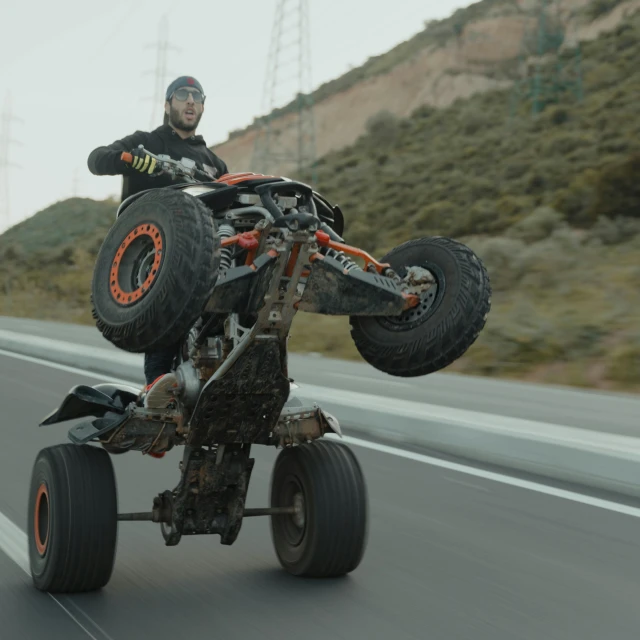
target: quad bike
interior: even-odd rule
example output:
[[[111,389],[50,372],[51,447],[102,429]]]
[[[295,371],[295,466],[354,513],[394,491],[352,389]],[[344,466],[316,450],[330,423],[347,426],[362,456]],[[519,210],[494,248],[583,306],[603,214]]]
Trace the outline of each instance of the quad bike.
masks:
[[[368,519],[367,491],[360,463],[341,441],[339,421],[315,404],[295,397],[287,366],[287,339],[296,311],[349,316],[352,336],[365,362],[393,376],[421,376],[443,369],[464,354],[483,328],[490,308],[490,283],[482,263],[466,246],[445,237],[419,238],[396,247],[379,261],[342,240],[344,221],[340,209],[305,184],[280,177],[249,173],[227,174],[212,182],[190,161],[154,156],[162,170],[174,176],[172,186],[139,193],[123,201],[97,256],[92,283],[93,315],[103,336],[122,350],[138,353],[179,343],[173,366],[177,381],[171,401],[161,408],[145,408],[137,389],[114,384],[76,385],[41,426],[85,417],[68,431],[69,443],[42,449],[34,464],[29,497],[28,532],[31,571],[36,588],[51,592],[77,592],[101,588],[108,583],[114,566],[118,522],[136,520],[158,522],[166,545],[178,545],[182,536],[218,534],[223,545],[234,544],[245,516],[269,515],[275,552],[285,570],[297,576],[340,576],[353,571],[360,563],[366,546]],[[178,485],[157,495],[149,512],[119,514],[112,456],[134,450],[159,458],[178,444],[184,446]],[[269,508],[248,509],[244,505],[255,459],[249,457],[252,444],[281,447],[273,470]]]

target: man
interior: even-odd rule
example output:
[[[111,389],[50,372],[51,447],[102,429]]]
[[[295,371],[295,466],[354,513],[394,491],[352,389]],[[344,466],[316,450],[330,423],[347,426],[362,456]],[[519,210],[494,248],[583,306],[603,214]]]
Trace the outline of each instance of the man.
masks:
[[[198,168],[209,174],[213,180],[227,172],[227,166],[219,157],[209,150],[202,136],[195,133],[204,111],[205,96],[201,85],[196,79],[183,75],[172,82],[166,92],[164,124],[151,132],[137,131],[133,134],[106,146],[101,146],[90,153],[88,160],[89,170],[96,175],[123,175],[122,199],[143,190],[167,186],[172,183],[169,176],[153,176],[157,163],[137,148],[141,144],[154,155],[165,154],[177,160],[185,157],[196,161]],[[132,166],[126,164],[119,158],[123,151],[131,152],[134,156],[134,161]]]
[[[227,166],[219,157],[209,150],[202,136],[195,133],[204,111],[205,95],[201,85],[194,77],[182,76],[172,82],[166,90],[164,124],[151,132],[138,131],[110,145],[98,147],[88,157],[88,168],[94,175],[123,175],[122,199],[144,190],[164,187],[171,184],[170,176],[154,176],[157,162],[137,147],[142,144],[144,148],[155,155],[165,154],[176,160],[189,158],[195,161],[197,167],[210,175],[212,181],[228,172]],[[175,375],[170,372],[173,359],[179,348],[179,343],[170,348],[155,350],[145,353],[144,368],[146,383],[142,396],[146,407],[163,407],[170,398],[169,390],[176,382]],[[134,157],[131,166],[120,160],[122,151],[131,152]]]

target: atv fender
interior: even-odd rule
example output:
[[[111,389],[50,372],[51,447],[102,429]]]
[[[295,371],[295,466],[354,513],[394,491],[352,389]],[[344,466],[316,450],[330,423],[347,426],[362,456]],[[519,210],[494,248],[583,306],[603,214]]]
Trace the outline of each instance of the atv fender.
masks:
[[[119,414],[124,414],[127,406],[137,400],[138,394],[136,390],[129,386],[110,383],[103,383],[93,386],[77,385],[71,388],[59,407],[46,416],[39,426],[45,426],[87,416],[94,416],[101,418],[108,412]]]
[[[123,413],[116,413],[112,411],[105,412],[104,416],[95,419],[90,421],[84,421],[72,427],[68,433],[68,437],[71,442],[78,445],[86,444],[98,437],[112,431],[121,425],[130,418],[130,408]]]

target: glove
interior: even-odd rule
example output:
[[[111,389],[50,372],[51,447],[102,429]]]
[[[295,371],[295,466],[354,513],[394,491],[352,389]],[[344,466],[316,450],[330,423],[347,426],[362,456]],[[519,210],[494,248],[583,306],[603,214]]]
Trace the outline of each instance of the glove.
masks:
[[[156,159],[151,157],[144,151],[138,148],[136,148],[131,151],[133,158],[131,165],[132,168],[142,173],[147,173],[151,175],[155,172],[157,163]]]

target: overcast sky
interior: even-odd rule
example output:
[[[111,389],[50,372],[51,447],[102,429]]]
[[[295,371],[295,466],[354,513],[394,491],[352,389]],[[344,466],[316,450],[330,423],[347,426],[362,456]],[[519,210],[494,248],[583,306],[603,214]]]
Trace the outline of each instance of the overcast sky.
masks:
[[[0,232],[54,202],[75,195],[100,199],[120,193],[120,177],[95,177],[87,170],[86,159],[92,149],[140,129],[149,130],[155,105],[156,126],[161,124],[162,102],[154,105],[156,53],[152,45],[158,38],[160,18],[168,16],[170,42],[180,50],[169,52],[167,85],[177,75],[190,74],[200,79],[208,99],[199,130],[209,145],[224,141],[229,131],[247,126],[262,110],[267,61],[277,0],[247,0],[231,3],[214,0],[196,0],[180,3],[170,0],[112,0],[108,3],[91,0],[59,0],[47,3],[14,2],[3,8],[0,32],[0,107],[5,108],[9,94],[13,109],[12,138],[19,143],[10,146],[10,160],[20,168],[10,168],[10,222],[4,215],[4,183],[0,180]],[[421,30],[425,20],[444,18],[470,1],[457,0],[308,0],[310,19],[311,79],[314,88],[398,44]],[[297,0],[288,0],[287,5],[297,6]]]

